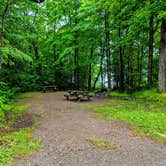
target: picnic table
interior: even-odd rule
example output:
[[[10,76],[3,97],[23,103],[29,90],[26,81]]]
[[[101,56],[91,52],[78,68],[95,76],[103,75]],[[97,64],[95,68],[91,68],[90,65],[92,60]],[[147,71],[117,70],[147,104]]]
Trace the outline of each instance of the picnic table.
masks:
[[[68,91],[68,94],[65,94],[64,97],[66,97],[67,100],[72,100],[73,99],[79,102],[83,99],[84,100],[88,100],[88,102],[91,98],[92,97],[94,96],[90,95],[88,91]]]
[[[51,85],[47,86],[43,86],[42,89],[43,87],[43,92],[46,92],[48,90],[52,90],[56,91],[57,90],[57,86],[55,85]]]
[[[95,96],[98,97],[108,97],[109,95],[109,90],[106,88],[102,88],[102,89],[95,91]]]

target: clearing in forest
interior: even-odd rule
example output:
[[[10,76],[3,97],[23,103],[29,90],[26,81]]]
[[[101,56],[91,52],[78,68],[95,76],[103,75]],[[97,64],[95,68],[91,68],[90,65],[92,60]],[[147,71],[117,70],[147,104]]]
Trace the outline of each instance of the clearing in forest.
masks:
[[[95,113],[80,108],[83,105],[91,105],[100,104],[101,101],[95,99],[92,103],[91,101],[79,103],[64,100],[64,92],[58,92],[54,93],[45,93],[39,98],[34,99],[29,98],[24,101],[31,105],[30,113],[41,113],[42,116],[40,124],[34,132],[34,136],[40,138],[44,147],[29,157],[17,160],[17,166],[27,165],[36,166],[86,166],[84,165],[91,166],[140,166],[149,165],[162,166],[166,165],[166,145],[162,143],[158,143],[150,139],[144,138],[134,135],[130,128],[123,123],[115,120],[110,121],[97,117]]]

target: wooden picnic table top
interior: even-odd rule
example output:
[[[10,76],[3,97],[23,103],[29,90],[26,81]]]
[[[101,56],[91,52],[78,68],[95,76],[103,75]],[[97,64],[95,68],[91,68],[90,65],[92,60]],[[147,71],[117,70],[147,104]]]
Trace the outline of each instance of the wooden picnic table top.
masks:
[[[74,90],[72,91],[68,91],[69,94],[74,95],[78,95],[83,94],[84,95],[88,95],[90,93],[87,91],[82,91]]]
[[[57,86],[55,85],[44,85],[43,87],[42,85],[43,92],[46,92],[46,90],[50,89],[48,90],[53,89],[55,90],[53,91],[57,90]]]
[[[43,88],[47,88],[58,87],[55,85],[47,85],[43,86]]]

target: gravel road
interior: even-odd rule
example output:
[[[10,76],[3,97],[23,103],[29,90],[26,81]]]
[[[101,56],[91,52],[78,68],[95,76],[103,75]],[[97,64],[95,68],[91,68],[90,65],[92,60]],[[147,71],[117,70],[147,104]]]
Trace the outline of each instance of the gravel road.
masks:
[[[137,136],[133,135],[131,130],[127,126],[120,122],[114,121],[109,121],[102,119],[98,118],[95,114],[89,111],[80,109],[80,105],[84,103],[78,103],[64,100],[64,92],[57,92],[53,93],[44,93],[41,98],[35,99],[30,99],[26,102],[31,105],[30,112],[35,113],[42,112],[43,116],[41,119],[41,124],[35,131],[33,136],[38,137],[42,140],[43,148],[28,158],[18,159],[17,166],[25,166],[29,165],[34,166],[166,166],[166,145],[161,143],[157,143],[149,139],[142,138]],[[93,147],[86,139],[89,137],[94,137],[107,140],[110,140],[117,145],[117,148],[113,150],[108,150],[100,149]],[[93,104],[99,101],[92,101],[90,102],[86,102],[83,104]]]

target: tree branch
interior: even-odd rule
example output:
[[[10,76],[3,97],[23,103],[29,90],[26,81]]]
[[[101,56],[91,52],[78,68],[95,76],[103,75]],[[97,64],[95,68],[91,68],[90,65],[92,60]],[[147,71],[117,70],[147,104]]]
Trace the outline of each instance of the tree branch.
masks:
[[[45,1],[46,0],[31,0],[32,2],[41,3]]]

